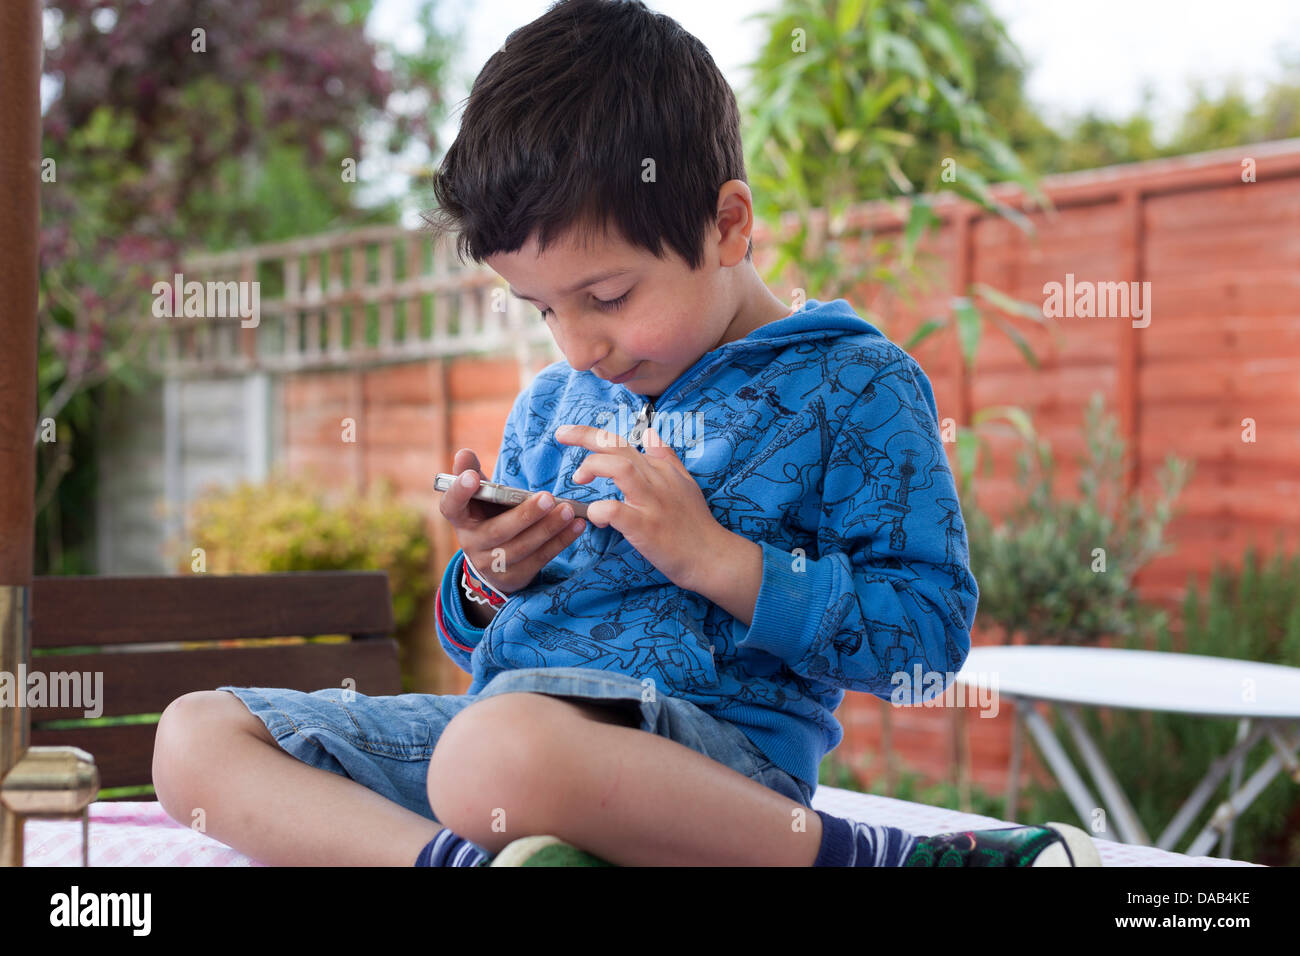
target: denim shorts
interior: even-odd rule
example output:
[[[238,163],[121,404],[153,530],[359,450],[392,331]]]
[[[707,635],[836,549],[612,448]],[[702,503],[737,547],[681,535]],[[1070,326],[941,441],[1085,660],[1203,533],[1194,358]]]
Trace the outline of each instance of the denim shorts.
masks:
[[[374,697],[336,687],[309,692],[275,688],[222,686],[215,689],[232,692],[256,715],[286,752],[309,765],[343,775],[418,814],[439,823],[428,801],[427,775],[431,757],[443,729],[454,716],[474,701],[502,693],[533,692],[558,697],[611,702],[611,706],[639,710],[641,730],[673,740],[722,764],[807,807],[811,807],[811,787],[774,765],[734,724],[713,717],[688,701],[658,694],[655,700],[644,700],[640,681],[624,674],[578,667],[511,669],[496,675],[479,694],[451,695],[408,694]]]

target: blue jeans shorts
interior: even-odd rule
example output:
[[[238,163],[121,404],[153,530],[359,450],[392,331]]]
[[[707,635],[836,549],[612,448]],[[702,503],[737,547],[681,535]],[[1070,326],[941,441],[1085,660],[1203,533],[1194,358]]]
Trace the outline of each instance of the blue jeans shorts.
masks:
[[[222,686],[215,689],[232,692],[263,722],[280,746],[289,754],[310,765],[348,777],[417,814],[439,823],[428,801],[427,776],[432,753],[444,728],[456,714],[474,701],[501,693],[535,692],[557,697],[610,702],[611,706],[639,710],[641,730],[673,740],[731,768],[806,807],[811,807],[812,788],[774,765],[734,724],[711,716],[688,701],[658,694],[653,702],[642,700],[642,683],[629,676],[585,667],[514,669],[500,673],[477,695],[406,694],[373,698],[337,687],[308,692],[275,688]]]

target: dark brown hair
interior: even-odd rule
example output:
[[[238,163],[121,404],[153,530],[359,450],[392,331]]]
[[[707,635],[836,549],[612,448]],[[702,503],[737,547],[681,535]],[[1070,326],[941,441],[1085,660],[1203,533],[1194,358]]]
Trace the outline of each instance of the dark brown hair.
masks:
[[[487,256],[517,251],[536,230],[540,251],[573,227],[583,242],[613,226],[625,241],[662,258],[664,241],[694,269],[700,266],[705,232],[716,220],[718,191],[726,180],[746,180],[736,97],[704,45],[670,17],[650,11],[640,0],[561,0],[536,20],[510,33],[503,47],[488,60],[473,84],[458,134],[432,178],[438,208],[421,214],[434,232],[457,231],[457,257],[482,263]],[[644,160],[654,160],[655,181],[642,181]]]

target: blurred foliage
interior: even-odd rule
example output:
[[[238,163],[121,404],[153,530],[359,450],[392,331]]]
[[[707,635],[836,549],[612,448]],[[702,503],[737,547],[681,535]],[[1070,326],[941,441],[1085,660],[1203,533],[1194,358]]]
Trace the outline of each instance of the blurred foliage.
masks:
[[[1081,458],[1077,499],[1069,500],[1055,496],[1055,462],[1049,445],[1034,434],[1026,419],[1018,419],[1027,445],[1017,455],[1017,487],[1026,490],[1026,495],[996,529],[986,513],[975,505],[968,474],[960,495],[970,550],[970,566],[979,584],[979,616],[1004,627],[1008,644],[1016,634],[1026,635],[1032,643],[1094,644],[1103,635],[1129,635],[1136,611],[1135,576],[1146,563],[1173,548],[1162,547],[1162,534],[1171,517],[1171,506],[1190,476],[1190,464],[1171,455],[1158,479],[1162,491],[1149,516],[1139,495],[1126,493],[1123,481],[1124,445],[1112,416],[1104,419],[1101,393],[1094,393],[1086,409],[1084,433],[1090,455]]]
[[[396,219],[396,203],[362,209],[355,200],[359,183],[344,180],[342,162],[363,159],[362,128],[376,127],[390,152],[418,142],[437,150],[435,127],[445,113],[442,91],[453,40],[431,32],[421,50],[408,56],[364,36],[371,0],[46,0],[44,78],[53,93],[44,118],[38,372],[40,421],[53,420],[57,441],[37,435],[36,574],[90,573],[98,413],[120,388],[140,389],[146,380],[140,360],[154,282],[172,277],[182,248],[213,250]],[[423,0],[416,21],[431,31],[434,0]]]
[[[431,552],[422,511],[397,500],[388,486],[378,482],[365,493],[328,491],[303,478],[289,479],[279,473],[263,483],[244,482],[229,488],[209,488],[192,503],[186,540],[202,550],[206,574],[248,574],[327,570],[385,570],[388,574],[396,630],[402,630],[414,620],[420,600],[431,591]],[[195,558],[188,552],[177,557],[177,571],[192,573]]]
[[[1300,136],[1300,56],[1282,57],[1279,76],[1271,81],[1260,96],[1252,100],[1244,92],[1239,81],[1226,82],[1220,92],[1213,94],[1204,78],[1192,81],[1191,102],[1181,117],[1172,117],[1172,133],[1162,143],[1155,129],[1169,114],[1155,109],[1156,95],[1149,87],[1143,91],[1142,104],[1131,116],[1112,118],[1090,111],[1060,124],[1063,129],[1028,138],[1019,152],[1027,167],[1041,173],[1068,172],[1283,139]],[[997,104],[989,112],[999,115]]]
[[[1033,184],[981,102],[975,102],[978,77],[972,49],[978,42],[985,70],[1015,80],[1002,91],[1024,107],[1013,47],[1000,22],[981,0],[923,0],[908,4],[869,0],[787,0],[775,10],[754,15],[764,23],[768,38],[753,64],[754,82],[747,91],[746,166],[754,192],[776,203],[772,211],[793,206],[827,207],[836,219],[848,203],[892,195],[950,190],[993,209],[983,171],[1033,188]],[[954,183],[942,181],[942,159],[954,158],[960,171]]]
[[[1000,23],[980,0],[927,0],[904,4],[867,0],[786,0],[777,9],[750,17],[762,21],[768,37],[751,68],[754,78],[742,101],[747,171],[758,217],[776,225],[784,213],[798,213],[795,231],[781,241],[768,280],[776,280],[790,263],[801,271],[810,296],[829,301],[870,280],[899,290],[920,271],[912,256],[923,233],[939,226],[928,197],[945,191],[960,195],[1027,228],[1024,217],[994,199],[987,188],[989,178],[1019,182],[1031,195],[1038,195],[1034,182],[974,97],[977,77],[966,37],[974,30],[1010,47]],[[893,244],[876,242],[865,262],[853,268],[842,253],[843,214],[850,203],[910,196],[899,266],[883,264]],[[811,212],[819,207],[828,211],[828,236],[812,233]],[[869,320],[882,325],[880,317],[863,310]]]
[[[1197,81],[1193,101],[1166,142],[1159,143],[1155,127],[1169,116],[1153,113],[1154,94],[1148,89],[1139,112],[1116,120],[1091,112],[1061,121],[1062,131],[1051,127],[1025,96],[1026,60],[983,0],[785,0],[771,11],[753,15],[763,23],[767,38],[752,64],[753,82],[741,95],[747,170],[757,217],[776,226],[783,215],[795,215],[794,231],[781,243],[765,281],[777,283],[792,264],[807,295],[826,301],[869,285],[909,303],[943,277],[947,262],[917,252],[922,237],[940,228],[932,201],[944,193],[961,196],[1033,235],[1032,223],[991,196],[991,182],[1019,182],[1035,205],[1050,206],[1037,187],[1037,176],[1300,136],[1300,58],[1283,61],[1283,73],[1254,104],[1232,83],[1216,97]],[[945,311],[926,317],[902,346],[909,350],[945,328],[956,334],[965,363],[972,368],[986,326],[1006,335],[1032,367],[1039,364],[1022,333],[998,312],[1036,321],[1055,334],[1055,324],[1042,315],[1041,303],[1020,302],[977,282],[952,297]],[[904,227],[899,240],[844,230],[845,207],[868,200],[894,200]],[[857,311],[889,336],[885,318],[855,301]],[[827,234],[813,232],[811,210],[829,210]]]

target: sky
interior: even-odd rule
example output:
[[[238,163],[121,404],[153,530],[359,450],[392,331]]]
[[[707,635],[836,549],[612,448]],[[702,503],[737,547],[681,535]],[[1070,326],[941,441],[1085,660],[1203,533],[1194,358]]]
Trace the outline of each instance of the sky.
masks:
[[[1043,109],[1078,113],[1089,107],[1121,116],[1139,107],[1143,81],[1154,83],[1159,104],[1185,104],[1188,80],[1198,76],[1214,82],[1237,73],[1254,91],[1279,70],[1279,49],[1300,57],[1300,3],[1295,0],[1254,0],[1233,10],[1219,0],[986,0],[1030,63],[1028,94]],[[761,35],[759,25],[741,18],[776,5],[773,0],[649,0],[648,6],[677,20],[705,43],[733,87],[743,86],[746,71],[741,66],[753,56]],[[439,23],[466,25],[466,41],[458,67],[468,75],[458,99],[466,95],[475,72],[512,30],[541,15],[551,4],[546,0],[445,0],[439,11]],[[407,25],[417,0],[379,0],[368,27],[373,34],[404,43],[419,41]]]
[[[1179,115],[1189,101],[1191,79],[1202,78],[1211,94],[1236,77],[1248,95],[1255,95],[1282,70],[1282,54],[1300,64],[1300,0],[1255,0],[1232,7],[1219,0],[987,0],[1028,62],[1027,95],[1051,125],[1090,109],[1118,119],[1140,108],[1143,84],[1152,86],[1158,135],[1168,131],[1168,119]],[[466,37],[452,70],[457,80],[450,91],[453,113],[440,129],[444,145],[455,138],[462,106],[476,72],[511,32],[547,11],[551,0],[443,0],[436,19],[447,30],[463,25]],[[648,7],[672,17],[704,42],[733,88],[745,86],[747,71],[743,67],[760,44],[760,24],[743,18],[776,5],[776,0],[647,0]],[[417,0],[379,0],[367,26],[368,33],[400,46],[419,42],[419,33],[409,28]]]

